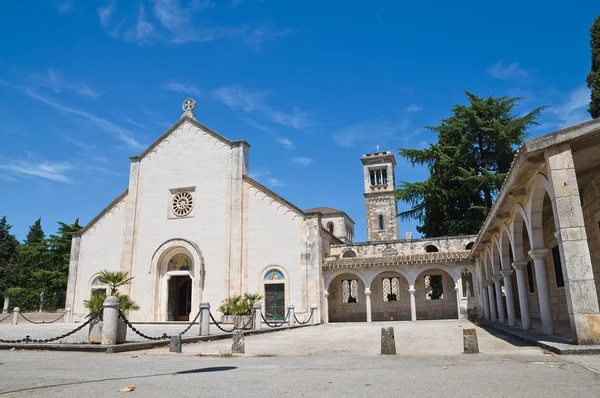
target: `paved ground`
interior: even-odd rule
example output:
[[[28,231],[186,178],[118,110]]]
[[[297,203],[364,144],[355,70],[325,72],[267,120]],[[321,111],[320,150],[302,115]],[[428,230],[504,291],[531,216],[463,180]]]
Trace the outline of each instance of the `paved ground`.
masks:
[[[137,353],[99,354],[60,352],[0,351],[0,395],[24,397],[58,396],[71,397],[98,395],[109,397],[123,395],[116,390],[128,386],[136,386],[130,396],[157,397],[171,396],[190,397],[208,396],[217,397],[245,396],[250,397],[291,396],[359,397],[386,396],[454,397],[486,396],[499,397],[597,397],[600,390],[600,356],[584,356],[568,357],[546,354],[536,347],[524,347],[504,337],[497,337],[477,328],[482,355],[462,355],[462,327],[473,327],[469,322],[449,321],[421,321],[416,323],[394,322],[366,324],[332,324],[246,337],[247,355],[239,357],[220,356],[229,352],[230,340],[184,345],[184,355],[167,353],[165,349],[155,349]],[[390,324],[395,328],[398,352],[396,356],[378,356],[380,327]],[[212,356],[199,356],[194,353],[217,354]]]

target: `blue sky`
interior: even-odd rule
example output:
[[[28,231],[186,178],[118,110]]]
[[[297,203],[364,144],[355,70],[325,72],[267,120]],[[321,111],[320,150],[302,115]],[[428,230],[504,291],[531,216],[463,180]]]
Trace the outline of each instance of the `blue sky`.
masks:
[[[23,239],[30,225],[40,216],[47,233],[55,233],[57,221],[87,223],[128,186],[129,156],[135,156],[180,118],[182,101],[189,95],[197,100],[197,119],[230,139],[246,139],[250,144],[250,175],[301,208],[328,206],[344,210],[356,221],[356,240],[366,239],[361,154],[374,151],[376,145],[395,152],[400,147],[421,148],[436,140],[434,135],[423,128],[448,116],[453,104],[466,102],[462,89],[481,95],[525,96],[519,111],[524,113],[540,105],[553,105],[544,113],[541,126],[529,131],[532,137],[589,119],[586,109],[590,97],[584,81],[590,67],[588,30],[600,10],[598,1],[578,1],[567,6],[557,1],[502,1],[500,6],[480,1],[444,2],[355,1],[271,0],[155,0],[109,1],[42,0],[34,2],[4,2],[0,16],[0,147],[0,216],[6,214],[18,239]],[[398,158],[397,180],[416,181],[426,179],[427,173]],[[400,224],[401,233],[415,230],[415,222]]]

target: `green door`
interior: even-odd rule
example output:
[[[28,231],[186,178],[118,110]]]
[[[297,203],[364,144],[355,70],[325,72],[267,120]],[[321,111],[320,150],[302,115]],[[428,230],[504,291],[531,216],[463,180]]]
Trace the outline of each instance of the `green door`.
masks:
[[[274,284],[270,283],[265,285],[265,318],[271,320],[283,320],[285,316],[285,296],[284,298],[285,291],[283,283],[278,283]]]

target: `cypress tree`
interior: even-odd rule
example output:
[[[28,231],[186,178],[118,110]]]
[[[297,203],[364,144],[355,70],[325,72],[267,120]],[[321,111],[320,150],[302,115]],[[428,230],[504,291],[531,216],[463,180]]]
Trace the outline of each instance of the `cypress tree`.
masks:
[[[591,70],[586,79],[588,88],[591,90],[591,98],[588,110],[593,119],[600,117],[600,14],[595,20],[590,30],[591,40],[590,39],[591,53]]]

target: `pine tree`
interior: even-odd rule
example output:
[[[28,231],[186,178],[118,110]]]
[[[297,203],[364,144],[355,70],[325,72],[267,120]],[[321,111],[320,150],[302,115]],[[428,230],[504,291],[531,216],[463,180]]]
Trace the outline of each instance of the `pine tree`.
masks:
[[[591,99],[588,110],[593,119],[600,117],[600,14],[595,20],[590,30],[591,40],[590,39],[591,53],[591,70],[586,79],[587,85],[591,91]]]
[[[11,226],[7,221],[5,216],[0,219],[0,298],[2,298],[6,289],[12,286],[12,278],[17,266],[17,261],[19,250],[19,243],[15,236],[10,233]]]
[[[438,134],[438,142],[422,150],[400,149],[399,154],[408,159],[412,164],[426,165],[431,175],[426,181],[414,183],[401,182],[396,192],[398,199],[411,205],[412,209],[398,215],[402,219],[417,218],[422,224],[416,230],[428,237],[477,233],[489,211],[511,165],[516,148],[524,141],[527,127],[535,123],[544,107],[535,109],[525,116],[517,117],[514,111],[521,98],[493,97],[483,98],[465,91],[470,105],[455,105],[450,117],[443,120],[439,126],[428,128]]]

